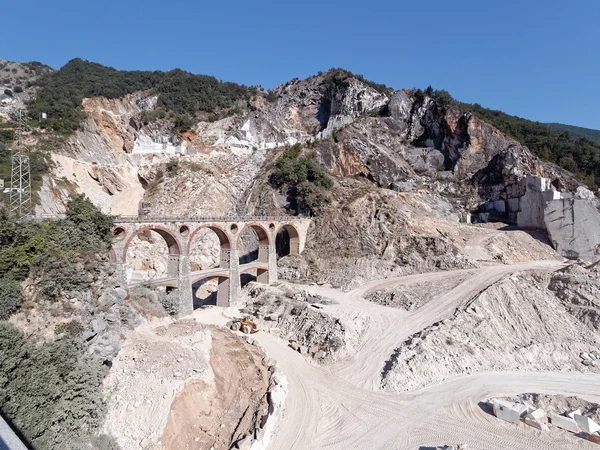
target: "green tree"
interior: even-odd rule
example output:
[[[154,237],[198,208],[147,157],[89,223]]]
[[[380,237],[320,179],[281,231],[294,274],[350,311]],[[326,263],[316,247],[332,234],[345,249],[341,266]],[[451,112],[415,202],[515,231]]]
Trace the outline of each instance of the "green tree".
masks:
[[[22,302],[22,296],[20,284],[15,280],[4,278],[0,278],[0,320],[6,320],[19,309]]]
[[[105,373],[105,369],[101,364],[82,358],[80,345],[73,340],[65,339],[39,345],[26,339],[22,332],[10,324],[0,322],[0,347],[2,351],[0,358],[0,408],[21,431],[33,446],[38,449],[50,449],[61,448],[71,440],[80,436],[88,435],[98,428],[105,408],[98,388]]]
[[[43,236],[35,235],[29,238],[26,242],[16,248],[14,255],[16,264],[18,268],[26,267],[28,268],[33,262],[36,257],[42,252],[46,245],[46,240]]]

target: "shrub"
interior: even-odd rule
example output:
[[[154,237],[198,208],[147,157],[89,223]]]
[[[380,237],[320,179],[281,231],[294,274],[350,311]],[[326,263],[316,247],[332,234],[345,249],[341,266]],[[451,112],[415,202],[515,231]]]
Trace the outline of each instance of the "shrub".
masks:
[[[154,122],[155,122],[159,119],[163,119],[166,117],[166,113],[162,110],[158,110],[154,109],[156,110],[146,110],[142,111],[140,118],[143,124],[148,124]]]
[[[14,88],[14,93],[22,93],[23,91],[23,87],[19,85],[16,85]]]
[[[302,149],[300,145],[296,144],[285,151],[276,163],[275,168],[269,178],[270,184],[278,189],[287,186],[291,193],[297,210],[307,210],[312,214],[318,214],[329,199],[327,191],[333,187],[333,181],[325,169],[319,162],[315,151],[302,156]]]
[[[65,333],[68,337],[73,338],[78,338],[83,333],[84,329],[83,325],[77,320],[74,319],[68,322],[57,324],[55,327],[55,334],[59,335],[60,334]]]
[[[11,97],[13,96],[13,92],[9,89],[5,89],[4,92],[4,94]]]
[[[105,368],[100,364],[81,357],[81,349],[75,341],[67,339],[44,343],[40,345],[26,339],[23,333],[15,327],[7,323],[0,323],[0,347],[3,351],[0,360],[0,409],[24,435],[32,446],[38,449],[53,449],[68,445],[69,441],[77,437],[91,434],[98,428],[105,409],[98,387],[105,373]]]
[[[183,132],[188,131],[197,123],[193,118],[186,114],[180,114],[175,117],[174,122],[175,129],[179,132]]]
[[[273,90],[269,90],[268,94],[265,97],[266,101],[270,103],[272,103],[276,102],[278,98],[278,94]]]
[[[166,172],[168,176],[176,176],[179,171],[180,167],[178,159],[174,158],[173,158],[166,164],[165,171]]]
[[[112,218],[104,215],[83,195],[74,195],[69,202],[65,220],[53,222],[29,222],[18,224],[4,213],[0,213],[0,276],[23,280],[31,272],[36,280],[39,294],[50,300],[57,300],[63,291],[85,289],[93,279],[97,254],[106,251],[109,247],[111,238]]]
[[[84,194],[77,194],[71,197],[67,205],[66,218],[66,227],[75,233],[71,237],[75,247],[81,250],[85,250],[95,252],[107,250],[111,242],[111,232],[113,224],[113,219],[99,211],[93,204]]]
[[[19,309],[22,302],[22,296],[20,284],[15,280],[4,278],[0,278],[0,320],[6,320]]]

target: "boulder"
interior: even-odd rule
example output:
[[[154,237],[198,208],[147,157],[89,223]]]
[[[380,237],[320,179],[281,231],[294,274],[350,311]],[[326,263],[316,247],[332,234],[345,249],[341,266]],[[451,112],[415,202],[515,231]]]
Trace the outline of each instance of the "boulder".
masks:
[[[574,414],[574,419],[578,426],[588,433],[592,434],[600,431],[600,426],[593,420],[587,417],[580,414]]]
[[[547,425],[546,424],[532,418],[529,415],[524,418],[525,425],[526,424],[530,426],[543,431],[549,431],[549,429]]]
[[[494,399],[492,403],[493,412],[496,417],[502,420],[513,423],[518,424],[520,421],[521,416],[527,412],[527,408],[525,405],[518,403],[514,403],[506,401]]]
[[[550,412],[549,418],[553,425],[559,428],[575,433],[579,432],[578,426],[574,419],[556,414]]]
[[[600,249],[600,214],[597,208],[590,200],[578,199],[560,199],[548,202],[544,212],[544,221],[551,241],[555,249],[562,255],[570,259],[580,258],[591,261],[597,261],[600,257],[599,253]]]
[[[593,442],[597,444],[600,444],[600,436],[596,435],[593,435],[591,434],[587,436],[587,440],[591,442]]]
[[[252,446],[253,440],[254,439],[250,436],[246,436],[245,438],[239,440],[236,444],[236,448],[240,450],[250,450]]]
[[[405,182],[395,181],[390,184],[389,188],[392,190],[399,192],[409,192],[414,191],[417,187],[416,183],[414,182]]]
[[[526,419],[527,417],[531,419],[542,423],[546,423],[548,419],[546,413],[543,409],[539,408],[527,414]]]

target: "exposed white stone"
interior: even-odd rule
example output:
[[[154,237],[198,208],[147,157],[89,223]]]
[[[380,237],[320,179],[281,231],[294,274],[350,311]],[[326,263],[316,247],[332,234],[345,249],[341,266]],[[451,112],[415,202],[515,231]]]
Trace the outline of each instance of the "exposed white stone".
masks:
[[[524,422],[528,425],[537,429],[544,431],[549,431],[549,429],[547,425],[546,424],[532,418],[528,417],[529,415],[524,418]]]
[[[574,414],[574,419],[578,426],[588,433],[595,433],[600,431],[600,426],[596,422],[589,418],[580,414]]]
[[[574,419],[556,414],[552,413],[549,413],[549,418],[553,425],[559,428],[575,433],[579,432],[578,426]]]
[[[519,424],[521,416],[527,412],[527,407],[523,404],[494,399],[492,403],[493,411],[495,416],[500,419],[512,423]]]
[[[556,200],[561,198],[561,193],[557,191],[551,183],[549,179],[537,176],[527,176],[524,181],[526,186],[525,196],[520,197],[519,202],[519,211],[517,215],[517,226],[522,227],[545,228],[544,217],[544,210],[548,201]]]
[[[527,418],[537,421],[542,423],[547,422],[547,416],[546,411],[540,408],[537,409],[527,414],[526,417]]]
[[[594,204],[588,200],[571,198],[552,201],[547,204],[545,211],[545,223],[549,237],[557,251],[567,258],[575,259],[579,258],[594,262],[600,260],[600,214]]]

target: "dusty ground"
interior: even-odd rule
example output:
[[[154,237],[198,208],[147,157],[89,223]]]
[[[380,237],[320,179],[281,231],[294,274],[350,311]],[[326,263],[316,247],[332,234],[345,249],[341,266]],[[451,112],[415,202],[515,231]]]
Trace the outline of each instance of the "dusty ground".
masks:
[[[123,449],[193,449],[201,448],[228,449],[232,442],[254,431],[257,422],[266,411],[266,394],[269,384],[269,374],[262,362],[263,357],[260,351],[229,331],[206,326],[189,319],[176,321],[164,318],[149,323],[137,329],[129,338],[116,359],[104,385],[105,396],[108,400],[108,412],[103,431],[114,436]]]
[[[304,289],[336,300],[318,310],[344,321],[357,314],[368,316],[360,342],[350,356],[323,366],[291,349],[287,341],[274,334],[264,332],[256,335],[257,340],[276,361],[288,378],[290,385],[285,412],[271,448],[302,449],[342,448],[409,449],[466,443],[469,449],[506,450],[595,448],[594,444],[567,433],[557,435],[543,434],[523,424],[517,426],[499,421],[484,411],[478,404],[488,398],[525,392],[572,395],[594,402],[600,401],[600,376],[597,371],[578,369],[572,372],[509,371],[507,367],[498,367],[497,372],[486,366],[473,375],[456,374],[444,381],[432,371],[428,388],[407,392],[380,392],[382,371],[397,345],[426,327],[452,319],[455,312],[495,284],[524,271],[532,270],[551,271],[564,266],[558,260],[507,265],[498,264],[480,269],[430,273],[374,282],[348,293],[326,287],[308,286]],[[447,277],[460,277],[471,274],[464,282],[412,312],[383,306],[363,299],[371,291],[418,283],[435,283]],[[229,316],[237,314],[234,309],[195,311],[197,320],[223,324]],[[430,367],[444,365],[426,358],[422,364],[432,363]],[[520,301],[527,302],[527,295]],[[579,326],[579,332],[587,327]]]
[[[458,375],[490,370],[513,370],[570,372],[596,370],[582,366],[579,355],[595,349],[597,340],[600,336],[582,324],[548,288],[551,276],[538,271],[534,273],[526,272],[507,275],[475,295],[472,299],[466,298],[460,303],[450,318],[437,321],[409,336],[394,352],[385,368],[382,382],[385,389],[392,391],[411,391]]]
[[[268,407],[265,394],[269,384],[269,373],[262,362],[263,356],[257,348],[241,343],[241,339],[226,330],[211,327],[212,345],[210,353],[210,363],[214,376],[214,384],[208,384],[200,380],[195,380],[188,383],[175,399],[171,407],[169,418],[161,439],[164,449],[169,450],[202,449],[229,449],[232,442],[244,437],[268,411]]]
[[[539,230],[524,231],[506,225],[502,223],[472,224],[455,223],[445,220],[419,215],[414,217],[414,231],[425,234],[439,234],[453,242],[465,255],[477,261],[484,262],[497,262],[505,264],[513,264],[521,262],[540,260],[563,259],[555,252],[547,238],[546,233]]]

